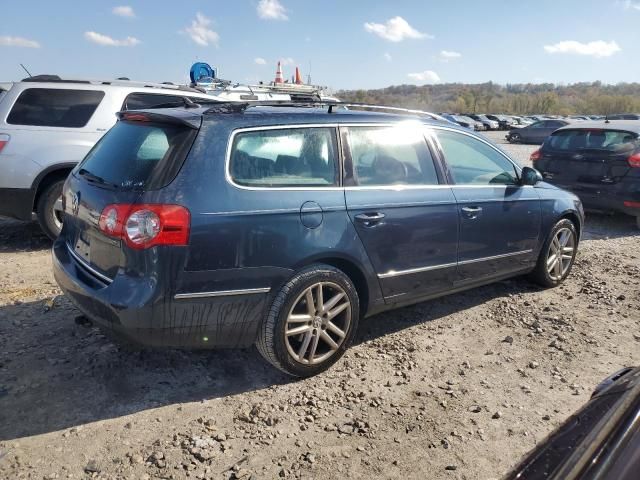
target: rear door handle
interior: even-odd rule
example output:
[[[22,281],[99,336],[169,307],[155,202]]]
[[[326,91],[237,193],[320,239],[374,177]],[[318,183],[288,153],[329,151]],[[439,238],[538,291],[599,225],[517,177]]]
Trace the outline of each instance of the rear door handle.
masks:
[[[371,213],[366,213],[355,215],[355,219],[364,224],[364,226],[372,226],[376,224],[385,218],[385,214],[378,212],[373,212]]]
[[[463,207],[461,210],[464,215],[468,218],[472,219],[477,217],[482,211],[482,207],[473,206],[471,207]]]

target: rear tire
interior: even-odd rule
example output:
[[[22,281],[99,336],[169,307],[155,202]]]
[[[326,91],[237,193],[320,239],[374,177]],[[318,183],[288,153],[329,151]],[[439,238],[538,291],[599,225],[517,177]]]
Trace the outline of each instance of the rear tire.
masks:
[[[61,231],[62,226],[63,214],[61,206],[62,191],[64,180],[60,180],[54,182],[46,187],[41,193],[36,206],[36,210],[38,221],[43,231],[51,240],[55,240]]]
[[[322,264],[315,264],[299,271],[284,285],[274,297],[270,308],[259,330],[256,345],[262,356],[275,367],[290,375],[298,377],[311,377],[329,368],[340,359],[352,342],[359,321],[359,299],[358,294],[350,278],[342,271],[334,267]]]
[[[541,250],[535,269],[530,275],[531,280],[546,288],[559,286],[567,277],[571,271],[577,251],[578,243],[578,238],[575,226],[569,219],[561,219],[554,226],[548,236]]]
[[[510,135],[509,140],[510,143],[521,143],[522,139],[520,134],[519,133],[515,133]]]
[[[636,225],[639,230],[640,228],[640,216],[636,216],[638,217],[635,217],[636,221]]]

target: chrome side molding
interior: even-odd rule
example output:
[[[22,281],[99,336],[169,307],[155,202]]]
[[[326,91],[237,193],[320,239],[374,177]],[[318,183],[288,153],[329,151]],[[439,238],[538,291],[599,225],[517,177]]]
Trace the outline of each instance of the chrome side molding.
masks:
[[[183,293],[174,295],[174,299],[178,300],[183,299],[206,298],[216,297],[233,296],[246,295],[253,294],[268,293],[271,289],[268,287],[264,288],[243,289],[235,290],[215,291],[205,292]]]

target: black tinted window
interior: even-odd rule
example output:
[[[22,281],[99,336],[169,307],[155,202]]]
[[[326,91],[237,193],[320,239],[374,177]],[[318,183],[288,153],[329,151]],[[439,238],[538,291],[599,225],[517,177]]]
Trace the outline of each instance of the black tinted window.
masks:
[[[367,186],[400,185],[404,184],[431,185],[439,184],[434,164],[425,140],[423,131],[421,127],[412,127],[400,126],[398,127],[348,127],[349,143],[356,181],[358,185]]]
[[[235,182],[241,185],[263,187],[299,187],[330,186],[336,184],[337,156],[335,129],[331,128],[296,128],[294,129],[281,129],[245,132],[238,133],[234,138],[230,161],[230,172]]]
[[[118,188],[135,189],[150,189],[162,187],[174,178],[181,166],[195,136],[195,130],[177,125],[142,123],[120,121],[96,144],[76,170],[78,174],[83,174],[89,178]]]
[[[591,130],[585,129],[576,129],[574,130],[563,130],[555,132],[545,141],[545,146],[550,149],[558,151],[576,151],[590,149],[606,150],[613,152],[625,151],[635,148],[638,136],[634,133],[622,131],[595,129]]]
[[[101,91],[85,90],[30,88],[23,91],[16,101],[7,119],[8,124],[57,127],[77,128],[84,127],[94,113],[105,94]]]
[[[144,93],[134,93],[129,95],[128,95],[123,106],[123,110],[133,110],[162,107],[177,107],[184,106],[185,103],[183,97],[174,95],[167,95]]]

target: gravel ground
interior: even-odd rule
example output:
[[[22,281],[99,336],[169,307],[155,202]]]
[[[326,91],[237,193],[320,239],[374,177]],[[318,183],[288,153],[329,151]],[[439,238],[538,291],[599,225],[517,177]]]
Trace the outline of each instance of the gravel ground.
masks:
[[[34,225],[0,219],[0,478],[216,478],[367,478],[446,479],[497,478],[587,400],[593,387],[604,377],[623,366],[640,363],[640,236],[630,218],[590,216],[574,270],[564,286],[545,291],[519,278],[380,315],[362,322],[355,345],[333,369],[315,378],[295,382],[267,366],[254,350],[204,352],[127,350],[104,337],[96,328],[73,322],[78,313],[57,288],[50,273],[49,243]],[[535,147],[518,145],[504,147],[524,162]],[[493,139],[505,133],[488,133]]]

